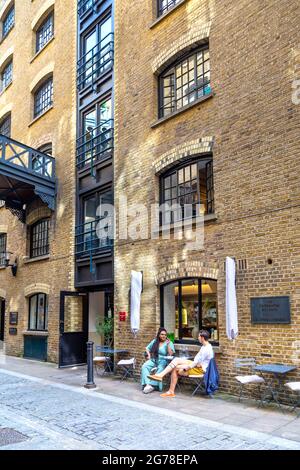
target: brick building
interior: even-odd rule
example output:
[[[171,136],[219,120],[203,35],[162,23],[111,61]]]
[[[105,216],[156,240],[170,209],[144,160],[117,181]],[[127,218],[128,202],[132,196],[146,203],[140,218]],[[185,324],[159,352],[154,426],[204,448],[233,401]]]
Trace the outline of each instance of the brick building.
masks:
[[[281,362],[299,365],[300,322],[299,187],[299,140],[300,108],[292,101],[293,83],[299,73],[300,60],[299,1],[248,2],[184,0],[160,1],[117,1],[115,16],[115,139],[114,182],[116,203],[119,215],[115,248],[115,311],[129,311],[128,294],[131,270],[143,271],[144,284],[141,299],[141,329],[136,339],[131,333],[129,315],[124,323],[115,317],[115,345],[128,348],[141,361],[143,348],[154,336],[159,325],[164,325],[175,337],[177,349],[196,350],[197,328],[209,328],[222,376],[222,386],[229,388],[234,357],[254,356],[259,362]],[[151,203],[200,203],[200,211],[204,216],[204,248],[198,251],[190,250],[185,240],[170,239],[164,239],[164,221],[170,222],[169,213],[163,213],[154,239],[150,239],[147,215],[142,218],[139,230],[142,234],[140,239],[124,239],[122,231],[126,217],[125,202],[117,200],[121,194],[126,195],[128,207],[138,203],[147,207],[149,214]],[[226,255],[235,258],[237,269],[237,297],[239,321],[239,335],[235,341],[228,341],[225,328],[225,277],[224,266]],[[270,309],[266,317],[255,322],[253,299],[270,297],[262,302]],[[282,309],[283,319],[272,317],[272,309],[281,295],[287,306]],[[135,208],[126,216],[129,221],[139,208]],[[198,208],[192,207],[194,217]]]

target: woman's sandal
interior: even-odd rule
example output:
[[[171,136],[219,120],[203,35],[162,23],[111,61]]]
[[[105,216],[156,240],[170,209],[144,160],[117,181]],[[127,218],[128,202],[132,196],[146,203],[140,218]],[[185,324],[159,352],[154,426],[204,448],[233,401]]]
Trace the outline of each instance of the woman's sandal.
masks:
[[[174,393],[170,392],[167,392],[160,395],[160,396],[164,398],[168,398],[168,397],[172,398],[176,396]]]
[[[157,376],[154,374],[152,375],[148,375],[148,378],[152,380],[162,382],[163,379],[161,378],[163,377]]]

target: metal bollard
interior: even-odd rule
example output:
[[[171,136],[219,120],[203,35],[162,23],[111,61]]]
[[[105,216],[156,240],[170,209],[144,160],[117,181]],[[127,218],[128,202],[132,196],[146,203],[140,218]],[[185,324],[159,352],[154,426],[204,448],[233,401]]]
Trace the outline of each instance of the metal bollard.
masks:
[[[94,342],[88,340],[87,345],[87,383],[83,386],[88,389],[96,388],[96,384],[94,382],[94,378],[93,359],[93,350]]]

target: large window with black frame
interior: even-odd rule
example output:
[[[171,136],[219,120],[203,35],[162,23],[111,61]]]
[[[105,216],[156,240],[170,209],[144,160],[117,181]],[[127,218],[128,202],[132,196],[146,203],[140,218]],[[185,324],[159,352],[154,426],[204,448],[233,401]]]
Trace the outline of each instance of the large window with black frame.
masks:
[[[109,96],[86,110],[82,113],[81,122],[82,134],[77,140],[77,165],[80,167],[86,164],[92,165],[97,161],[105,159],[110,153],[113,148],[113,131],[112,106],[111,97]]]
[[[0,122],[0,134],[5,135],[3,136],[10,137],[11,135],[11,114],[7,114]]]
[[[53,36],[54,34],[54,12],[52,11],[42,23],[39,27],[36,32],[36,52],[40,51],[49,41]]]
[[[52,106],[53,102],[53,77],[51,77],[45,81],[38,89],[35,93],[34,96],[34,117],[36,117],[40,115],[44,112],[50,107]]]
[[[29,316],[28,329],[32,331],[47,331],[48,327],[48,296],[43,293],[37,293],[29,298]]]
[[[11,59],[2,69],[0,77],[0,92],[7,88],[12,82],[12,79],[13,63]]]
[[[157,0],[158,8],[157,6],[158,12],[158,17],[161,16],[166,13],[173,8],[179,3],[183,1],[181,0]]]
[[[34,258],[47,255],[49,254],[49,219],[43,219],[30,226],[30,258]]]
[[[82,199],[82,224],[78,229],[76,244],[76,251],[78,255],[90,251],[94,251],[103,248],[111,247],[113,241],[112,237],[113,223],[113,219],[111,210],[113,202],[113,197],[111,188],[106,190],[95,192]]]
[[[6,247],[7,237],[6,233],[0,233],[0,266],[5,266],[6,254]],[[0,205],[1,208],[1,204]],[[0,202],[1,203],[1,200]]]
[[[104,17],[94,26],[83,35],[81,39],[81,56],[78,62],[78,87],[80,90],[92,83],[105,73],[112,69],[113,65],[113,53],[114,49],[112,19],[110,13]]]
[[[160,185],[160,202],[161,206],[160,217],[160,225],[170,224],[198,216],[212,214],[214,213],[214,195],[213,172],[213,161],[211,155],[206,155],[202,157],[180,165],[169,170],[161,176]]]
[[[177,280],[161,286],[161,322],[175,341],[186,343],[194,343],[198,341],[198,334],[201,329],[208,330],[212,341],[218,342],[218,314],[217,291],[217,280],[201,278],[187,278]]]
[[[159,117],[163,117],[168,116],[186,106],[211,93],[210,78],[210,61],[208,44],[191,53],[187,54],[162,73],[159,78]]]
[[[4,38],[10,31],[13,27],[15,22],[15,11],[14,4],[9,10],[3,19],[2,24],[2,37]]]

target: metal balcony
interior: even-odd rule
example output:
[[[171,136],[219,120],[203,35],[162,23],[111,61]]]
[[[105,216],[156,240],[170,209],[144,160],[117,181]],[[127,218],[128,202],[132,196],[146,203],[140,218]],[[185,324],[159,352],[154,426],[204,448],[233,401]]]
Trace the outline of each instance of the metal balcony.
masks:
[[[25,145],[6,136],[0,134],[0,200],[5,201],[5,206],[10,209],[14,210],[21,220],[22,217],[23,206],[31,202],[38,197],[53,211],[55,207],[56,181],[55,174],[55,159],[48,155]]]
[[[79,91],[90,85],[92,85],[106,73],[113,69],[114,49],[114,33],[110,33],[105,37],[95,46],[89,51],[81,57],[77,63],[77,84]]]
[[[113,139],[114,135],[113,120],[111,119],[106,121],[102,121],[98,126],[89,130],[82,136],[77,139],[77,165],[78,169],[84,168],[87,164],[92,168],[96,162],[103,160],[112,154],[114,143]]]
[[[109,235],[108,229],[100,226],[100,223],[104,218],[98,218],[90,222],[76,226],[75,231],[75,251],[76,257],[88,256],[92,256],[103,249],[110,249],[113,245],[113,239]]]

